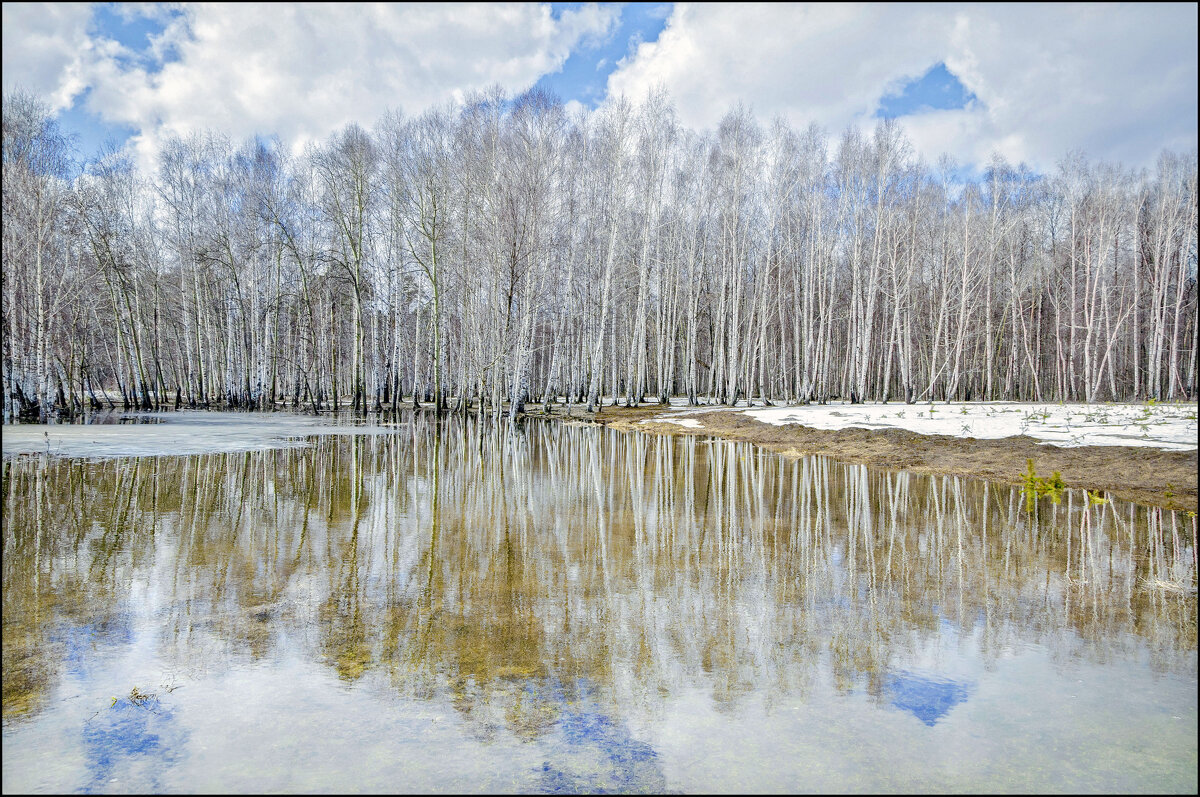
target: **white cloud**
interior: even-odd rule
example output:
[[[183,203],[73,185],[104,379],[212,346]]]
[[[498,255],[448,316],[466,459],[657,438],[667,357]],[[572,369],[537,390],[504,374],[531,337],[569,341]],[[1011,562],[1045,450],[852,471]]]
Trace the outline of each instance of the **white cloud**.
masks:
[[[1047,170],[1071,148],[1134,166],[1151,165],[1164,145],[1178,149],[1196,146],[1197,51],[1195,5],[1071,5],[969,6],[677,4],[657,42],[639,42],[608,78],[608,92],[638,99],[654,85],[664,84],[676,102],[682,122],[694,127],[713,126],[737,101],[750,105],[763,123],[779,113],[799,128],[815,120],[836,134],[848,124],[871,126],[881,98],[942,61],[979,100],[967,109],[912,114],[902,120],[918,151],[931,162],[944,151],[965,163],[985,163],[993,151]],[[495,83],[517,92],[561,68],[571,51],[612,34],[620,7],[589,5],[552,16],[547,5],[404,5],[192,4],[173,15],[161,4],[118,5],[117,13],[154,18],[167,25],[151,42],[150,57],[138,57],[92,28],[93,9],[85,4],[3,4],[4,87],[22,84],[62,110],[90,88],[86,104],[106,121],[131,126],[145,164],[163,133],[215,127],[237,138],[258,133],[276,134],[295,145],[321,137],[351,120],[370,125],[389,106],[413,113]]]
[[[795,124],[819,123],[835,129],[870,115],[883,91],[905,78],[918,76],[936,61],[930,58],[931,42],[946,36],[951,23],[943,13],[884,5],[865,9],[856,6],[679,4],[656,42],[645,42],[609,76],[608,92],[638,98],[659,82],[665,85],[678,105],[682,122],[697,127],[713,126],[738,101],[751,105],[762,122],[780,113]]]
[[[978,113],[980,144],[991,143],[1002,151],[1007,141],[1017,141],[1028,159],[1044,169],[1073,149],[1132,166],[1152,165],[1163,146],[1176,148],[1196,146],[1197,78],[1196,5],[1061,6],[990,8],[963,18],[957,26],[946,62],[987,109]]]
[[[156,75],[127,74],[125,81],[114,81],[113,98],[99,92],[92,98],[95,108],[111,108],[114,120],[132,122],[152,134],[160,130],[179,132],[213,126],[238,137],[271,132],[294,144],[321,137],[351,120],[370,125],[388,106],[416,114],[434,104],[462,96],[462,92],[499,83],[512,92],[526,89],[544,74],[559,69],[577,43],[586,36],[603,34],[614,20],[613,10],[589,5],[552,19],[548,7],[528,5],[364,6],[199,5],[187,9],[190,34],[175,41],[180,58]]]
[[[92,10],[84,4],[48,4],[4,3],[2,7],[3,87],[5,92],[17,87],[35,93],[57,110],[69,107],[74,99],[87,85],[83,75],[94,54],[87,29]]]
[[[141,132],[133,139],[146,166],[163,134],[212,127],[238,138],[260,133],[275,134],[294,145],[323,136],[352,120],[369,126],[389,107],[416,114],[430,106],[497,83],[514,92],[526,89],[544,74],[557,71],[578,43],[609,33],[619,12],[615,7],[588,5],[552,16],[548,6],[528,4],[333,5],[247,4],[188,4],[150,44],[158,58],[171,52],[170,61],[155,72],[130,59],[118,59],[119,44],[84,33],[91,9],[58,12],[58,7],[12,10],[4,5],[5,74],[7,86],[12,41],[11,69],[41,94],[68,98],[89,86],[88,107],[108,122],[129,125]]]
[[[835,133],[849,124],[871,125],[880,98],[942,61],[980,101],[964,110],[927,112],[902,119],[919,152],[930,162],[945,151],[964,163],[985,163],[993,150],[1047,170],[1071,148],[1136,167],[1152,164],[1162,147],[1184,148],[1196,146],[1197,49],[1195,5],[1074,5],[968,6],[955,10],[944,6],[840,5],[678,5],[657,42],[644,43],[609,76],[608,91],[638,97],[655,84],[664,84],[677,103],[682,121],[696,127],[712,126],[738,100],[752,106],[762,122],[779,113],[797,126],[816,121]]]

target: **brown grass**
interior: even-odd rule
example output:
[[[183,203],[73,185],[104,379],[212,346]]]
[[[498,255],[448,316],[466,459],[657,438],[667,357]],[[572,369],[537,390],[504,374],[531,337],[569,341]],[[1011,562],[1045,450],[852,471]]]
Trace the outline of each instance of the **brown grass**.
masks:
[[[1164,451],[1145,447],[1089,446],[1066,448],[1042,444],[1027,436],[998,439],[981,439],[922,434],[896,429],[874,430],[852,428],[837,431],[819,430],[796,424],[773,425],[758,421],[738,412],[723,411],[691,414],[704,428],[690,428],[671,423],[642,422],[663,414],[659,405],[630,408],[605,406],[591,421],[611,428],[673,435],[690,434],[749,442],[791,456],[818,454],[845,461],[898,470],[979,477],[1015,485],[1020,483],[1031,458],[1038,474],[1047,476],[1058,470],[1069,487],[1106,491],[1117,497],[1152,506],[1193,511],[1197,510],[1197,452]]]

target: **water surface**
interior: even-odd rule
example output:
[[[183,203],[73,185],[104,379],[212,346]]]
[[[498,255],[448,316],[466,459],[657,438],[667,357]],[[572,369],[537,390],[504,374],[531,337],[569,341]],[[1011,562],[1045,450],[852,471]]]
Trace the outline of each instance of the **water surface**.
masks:
[[[1197,791],[1195,517],[1115,501],[1091,504],[1080,491],[1028,502],[1020,490],[974,480],[872,470],[816,457],[789,459],[740,443],[635,434],[541,422],[524,426],[410,416],[396,428],[288,439],[287,448],[170,456],[20,456],[3,463],[3,787],[5,791],[535,791]]]

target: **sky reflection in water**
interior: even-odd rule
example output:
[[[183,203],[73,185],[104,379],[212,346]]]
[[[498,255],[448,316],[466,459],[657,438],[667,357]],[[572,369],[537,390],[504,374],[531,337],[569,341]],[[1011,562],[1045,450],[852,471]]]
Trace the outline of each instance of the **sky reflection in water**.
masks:
[[[1122,504],[1088,505],[1073,493],[1028,512],[1019,490],[976,481],[870,470],[817,458],[786,459],[743,444],[537,423],[515,430],[472,419],[433,423],[419,415],[393,432],[314,437],[302,449],[92,460],[25,457],[4,463],[4,790],[309,790],[614,792],[680,790],[1196,790],[1196,630],[1194,518]],[[130,700],[134,687],[154,700]]]

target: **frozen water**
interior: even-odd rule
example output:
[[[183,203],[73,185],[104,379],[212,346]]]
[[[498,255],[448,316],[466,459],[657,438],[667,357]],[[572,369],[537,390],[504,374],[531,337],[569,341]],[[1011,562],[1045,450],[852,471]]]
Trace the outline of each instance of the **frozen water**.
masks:
[[[117,413],[97,418],[109,422],[78,424],[20,424],[4,426],[2,450],[5,458],[22,454],[45,453],[56,456],[96,458],[135,456],[182,455],[303,447],[308,445],[303,438],[319,435],[376,434],[393,432],[396,427],[373,421],[357,423],[350,419],[282,413],[185,411],[148,413]]]

